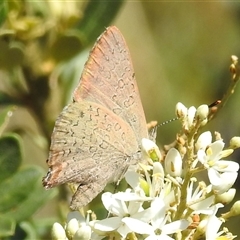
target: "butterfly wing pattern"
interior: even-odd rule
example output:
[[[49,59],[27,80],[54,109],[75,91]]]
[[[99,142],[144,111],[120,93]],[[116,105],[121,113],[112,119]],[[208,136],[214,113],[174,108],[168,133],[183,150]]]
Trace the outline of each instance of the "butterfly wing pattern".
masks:
[[[73,101],[65,107],[57,119],[55,125],[52,135],[49,156],[47,162],[49,169],[47,175],[43,179],[43,185],[46,189],[51,188],[64,183],[74,183],[78,185],[77,189],[72,198],[71,209],[76,210],[86,205],[102,191],[107,183],[120,180],[129,166],[137,163],[140,159],[141,153],[140,146],[142,138],[147,138],[148,134],[145,117],[136,81],[129,51],[121,33],[115,26],[111,26],[99,37],[93,48],[85,65],[79,84],[75,90],[73,96]]]

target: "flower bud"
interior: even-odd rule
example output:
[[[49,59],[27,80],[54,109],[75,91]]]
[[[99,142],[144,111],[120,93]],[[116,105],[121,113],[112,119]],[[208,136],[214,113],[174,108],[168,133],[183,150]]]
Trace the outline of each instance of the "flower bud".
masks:
[[[208,119],[207,118],[201,122],[201,125],[202,127],[208,123]]]
[[[180,177],[182,173],[182,159],[180,155],[180,154],[177,149],[173,148],[171,148],[168,152],[165,159],[165,169],[166,173],[167,173],[174,177]]]
[[[85,224],[87,223],[81,223],[83,224],[79,224],[81,225],[75,234],[73,238],[73,240],[90,240],[91,236],[91,227],[87,225]]]
[[[205,104],[200,106],[199,106],[196,111],[196,118],[200,121],[205,121],[203,120],[207,119],[209,112],[209,107]]]
[[[230,144],[229,148],[234,149],[239,148],[240,146],[240,137],[234,137],[230,140]]]
[[[238,61],[238,57],[234,55],[232,55],[231,58],[233,64],[236,65],[237,65]]]
[[[226,192],[222,194],[216,195],[215,198],[215,202],[217,203],[221,203],[225,205],[230,203],[233,199],[234,198],[236,193],[236,189],[232,188],[230,189]]]
[[[240,201],[236,201],[233,205],[231,209],[230,208],[230,212],[231,216],[235,216],[240,215]]]
[[[65,231],[61,224],[60,224],[56,222],[53,225],[51,235],[52,235],[52,239],[57,240],[65,240],[67,239]]]
[[[192,106],[188,109],[187,120],[187,124],[189,130],[192,126],[195,118],[196,112],[196,108],[193,106]]]
[[[219,158],[224,158],[230,156],[233,152],[235,150],[231,149],[227,149],[225,150],[224,150],[220,153]]]
[[[187,115],[187,109],[182,103],[178,102],[176,105],[176,113],[177,117],[181,119],[181,118],[185,118]]]
[[[67,223],[66,230],[67,235],[69,239],[72,239],[75,234],[79,228],[79,224],[77,219],[75,218],[72,219]]]

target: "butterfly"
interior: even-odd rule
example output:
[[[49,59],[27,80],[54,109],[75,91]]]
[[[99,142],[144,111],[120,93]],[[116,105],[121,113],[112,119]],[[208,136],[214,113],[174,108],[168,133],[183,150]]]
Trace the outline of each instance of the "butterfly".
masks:
[[[85,65],[78,85],[74,91],[72,102],[66,106],[58,117],[51,138],[51,142],[49,154],[47,161],[49,168],[47,175],[43,179],[43,186],[47,189],[66,183],[70,183],[77,184],[77,188],[72,198],[70,208],[76,210],[86,205],[94,199],[105,187],[108,183],[119,181],[124,175],[129,166],[137,164],[141,159],[141,138],[148,138],[148,131],[145,117],[137,85],[129,51],[124,38],[116,26],[109,26],[97,40],[93,48]]]

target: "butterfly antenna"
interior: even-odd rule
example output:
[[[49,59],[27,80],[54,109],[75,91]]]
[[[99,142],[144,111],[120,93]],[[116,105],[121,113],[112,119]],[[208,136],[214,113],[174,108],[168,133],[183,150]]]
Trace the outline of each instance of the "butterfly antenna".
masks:
[[[165,121],[160,124],[157,125],[157,127],[159,127],[167,124],[177,120],[180,118],[176,117]]]
[[[155,142],[156,142],[157,128],[164,125],[179,119],[180,118],[176,117],[172,119],[171,119],[161,123],[162,124],[158,124],[157,121],[152,121],[147,124],[149,135],[149,139]]]

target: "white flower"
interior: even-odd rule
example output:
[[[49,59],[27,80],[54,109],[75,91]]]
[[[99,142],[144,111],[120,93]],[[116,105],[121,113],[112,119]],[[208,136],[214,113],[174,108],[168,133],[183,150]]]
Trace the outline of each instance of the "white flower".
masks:
[[[152,209],[155,214],[154,216],[151,220],[152,229],[152,233],[145,239],[148,240],[175,240],[167,235],[172,234],[184,230],[188,227],[190,223],[186,220],[184,219],[168,223],[166,223],[169,219],[169,217],[167,213],[167,207],[164,202],[161,198],[157,198],[152,201],[151,206]]]
[[[206,214],[209,216],[207,216],[200,222],[198,227],[199,231],[203,231],[201,232],[205,234],[205,239],[208,240],[227,239],[233,239],[237,236],[234,236],[225,229],[223,231],[219,231],[220,227],[222,224],[224,220],[216,216],[218,209],[224,206],[223,204],[219,203],[217,204],[215,204],[209,208],[209,213]]]
[[[148,223],[153,215],[151,208],[144,210],[142,207],[143,202],[140,196],[136,194],[131,192],[125,192],[113,194],[107,192],[102,195],[102,200],[104,205],[107,210],[116,217],[110,217],[106,219],[95,222],[94,229],[105,232],[109,232],[116,231],[124,238],[131,232],[135,232],[141,234],[150,234],[152,229]]]
[[[213,212],[211,213],[213,214],[209,215],[206,225],[206,240],[211,240],[215,239],[221,235],[223,233],[221,232],[217,233],[220,227],[223,222],[217,217],[216,218],[216,214],[219,208],[223,207],[223,204],[217,203],[219,204],[216,204],[211,207]]]
[[[144,151],[144,152],[147,156],[148,157],[154,161],[160,161],[162,158],[160,151],[157,145],[152,141],[148,139],[144,138],[142,140],[142,148]]]
[[[216,194],[220,194],[228,190],[234,183],[237,177],[237,172],[239,168],[239,164],[233,161],[221,160],[222,157],[227,156],[231,154],[233,150],[230,149],[223,151],[224,144],[222,140],[218,140],[210,144],[208,148],[207,148],[205,152],[202,148],[197,152],[198,159],[204,166],[208,171],[208,175],[210,183],[212,184],[213,190]]]
[[[143,201],[153,200],[152,199],[152,198],[158,195],[162,190],[164,186],[164,170],[162,164],[159,162],[153,162],[153,166],[148,166],[141,164],[141,166],[144,172],[145,178],[144,178],[139,174],[135,172],[130,170],[125,174],[125,178],[128,184],[131,186],[135,193],[143,197],[146,195],[150,197],[147,199],[143,199]],[[148,172],[150,171],[151,173]]]
[[[206,199],[204,194],[209,193],[211,189],[210,187],[204,188],[199,184],[195,190],[193,192],[193,186],[195,179],[191,179],[191,181],[187,189],[187,204],[193,211],[194,209],[194,213],[199,214],[201,213],[206,214],[211,214],[211,212],[209,212],[209,208],[214,202],[215,197],[213,195],[207,198]],[[202,198],[204,199],[201,199]]]

